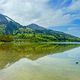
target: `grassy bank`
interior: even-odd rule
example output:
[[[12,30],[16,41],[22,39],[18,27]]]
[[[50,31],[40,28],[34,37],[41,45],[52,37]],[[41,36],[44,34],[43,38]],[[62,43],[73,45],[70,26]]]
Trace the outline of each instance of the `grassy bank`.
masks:
[[[62,36],[56,37],[51,35],[41,34],[19,34],[15,35],[0,35],[0,42],[14,42],[12,41],[17,42],[80,42],[80,38],[75,38],[67,37],[69,38],[61,37]]]

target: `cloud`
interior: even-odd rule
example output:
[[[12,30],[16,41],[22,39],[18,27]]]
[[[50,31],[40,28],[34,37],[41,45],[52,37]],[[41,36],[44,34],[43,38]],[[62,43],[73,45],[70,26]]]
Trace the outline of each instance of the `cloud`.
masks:
[[[35,22],[46,12],[48,12],[45,10],[48,10],[48,5],[46,5],[48,1],[49,0],[7,0],[8,1],[4,4],[2,4],[2,3],[6,1],[4,0],[3,0],[0,2],[1,4],[0,6],[0,10],[3,10],[2,14],[4,12],[5,15],[7,15],[13,19],[21,23],[21,24],[25,24],[25,25],[30,23]]]
[[[76,5],[79,5],[79,2],[80,0],[77,1],[73,0],[0,0],[0,13],[4,14],[8,16],[14,20],[20,23],[21,24],[25,25],[29,24],[34,23],[41,25],[45,27],[52,26],[58,26],[62,25],[61,26],[63,25],[70,24],[70,22],[71,22],[77,18],[79,18],[80,15],[78,14],[72,14],[70,13],[75,12],[76,8]]]
[[[41,21],[37,21],[37,23],[42,24],[46,26],[46,25],[51,26],[49,25],[57,26],[64,25],[65,23],[65,25],[69,23],[73,20],[74,16],[69,14],[64,15],[63,11],[61,10],[57,10],[56,12],[55,10],[54,14],[52,10],[49,14],[49,11],[48,13],[43,15],[40,20]],[[46,24],[45,25],[45,23],[46,23]]]
[[[71,10],[80,10],[80,0],[73,0],[73,2],[71,6],[70,7]]]

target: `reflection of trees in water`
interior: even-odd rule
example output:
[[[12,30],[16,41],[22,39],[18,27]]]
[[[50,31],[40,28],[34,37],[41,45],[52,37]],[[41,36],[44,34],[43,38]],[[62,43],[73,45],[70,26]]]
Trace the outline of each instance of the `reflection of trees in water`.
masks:
[[[41,57],[43,57],[47,55],[52,54],[63,52],[71,49],[80,46],[78,45],[62,45],[64,44],[60,45],[46,44],[17,44],[7,43],[5,44],[1,44],[0,47],[0,68],[2,68],[8,64],[9,62],[10,64],[15,62],[24,57],[27,58],[32,59],[30,60],[35,60]]]

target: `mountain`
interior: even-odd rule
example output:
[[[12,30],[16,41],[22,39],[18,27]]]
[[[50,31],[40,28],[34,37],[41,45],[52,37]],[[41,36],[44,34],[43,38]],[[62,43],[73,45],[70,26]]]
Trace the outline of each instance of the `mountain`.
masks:
[[[57,31],[56,30],[54,31],[55,30],[45,28],[36,24],[31,24],[23,27],[28,28],[29,28],[36,32],[36,33],[40,33],[40,32],[45,34],[54,35],[63,35],[73,37],[78,38],[69,34],[63,33],[65,32]]]
[[[53,26],[49,27],[49,29],[59,31],[64,32],[68,34],[68,33],[72,35],[74,35],[78,37],[80,37],[80,30],[79,32],[80,28],[79,24],[76,23],[75,25],[71,25],[59,26]]]
[[[80,41],[80,38],[74,36],[73,35],[67,34],[59,31],[55,31],[50,29],[45,28],[36,24],[31,24],[26,26],[22,26],[22,25],[20,25],[19,23],[16,22],[7,16],[0,14],[0,36],[1,34],[12,35],[12,36],[15,36],[15,39],[24,39],[29,41],[33,41],[33,42],[35,41],[38,42],[38,41],[41,41],[42,42],[44,41],[44,42],[51,42],[51,41],[56,41],[56,42],[65,42],[65,41],[71,41],[72,42]],[[7,38],[8,39],[9,37],[8,38],[6,37],[5,38],[0,38],[3,39],[3,40],[0,41],[5,41],[6,40],[5,38]],[[10,40],[12,40],[10,36]],[[8,42],[9,40],[7,40]]]
[[[47,33],[48,29],[45,28],[36,24],[31,24],[23,27],[28,28],[32,29],[35,33],[43,33],[43,34]]]
[[[49,29],[43,27],[36,24],[31,24],[27,26],[24,27],[29,28],[33,30],[34,33],[35,31],[35,34],[42,34],[47,36],[43,36],[45,37],[43,38],[50,39],[53,41],[80,41],[80,39],[77,37],[69,34],[63,33],[65,32],[56,31]]]
[[[12,34],[14,30],[19,29],[17,28],[21,27],[21,25],[13,20],[7,16],[0,14],[0,26],[3,26],[3,28],[2,30],[4,30],[3,33],[6,34]],[[1,29],[2,27],[0,27],[0,31]]]
[[[42,30],[40,31],[44,30],[48,30],[47,29],[43,27],[33,23],[34,24],[31,24],[24,27],[26,27],[30,28],[34,30]]]

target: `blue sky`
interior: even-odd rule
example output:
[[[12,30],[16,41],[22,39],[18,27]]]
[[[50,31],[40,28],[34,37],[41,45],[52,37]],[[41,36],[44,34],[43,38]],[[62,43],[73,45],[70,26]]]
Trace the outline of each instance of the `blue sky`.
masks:
[[[33,23],[35,23],[47,28],[50,28],[54,30],[62,31],[67,33],[72,34],[76,36],[79,36],[80,38],[80,0],[0,0],[0,13],[3,14],[7,15],[8,16],[14,20],[18,22],[23,25],[27,25]]]

